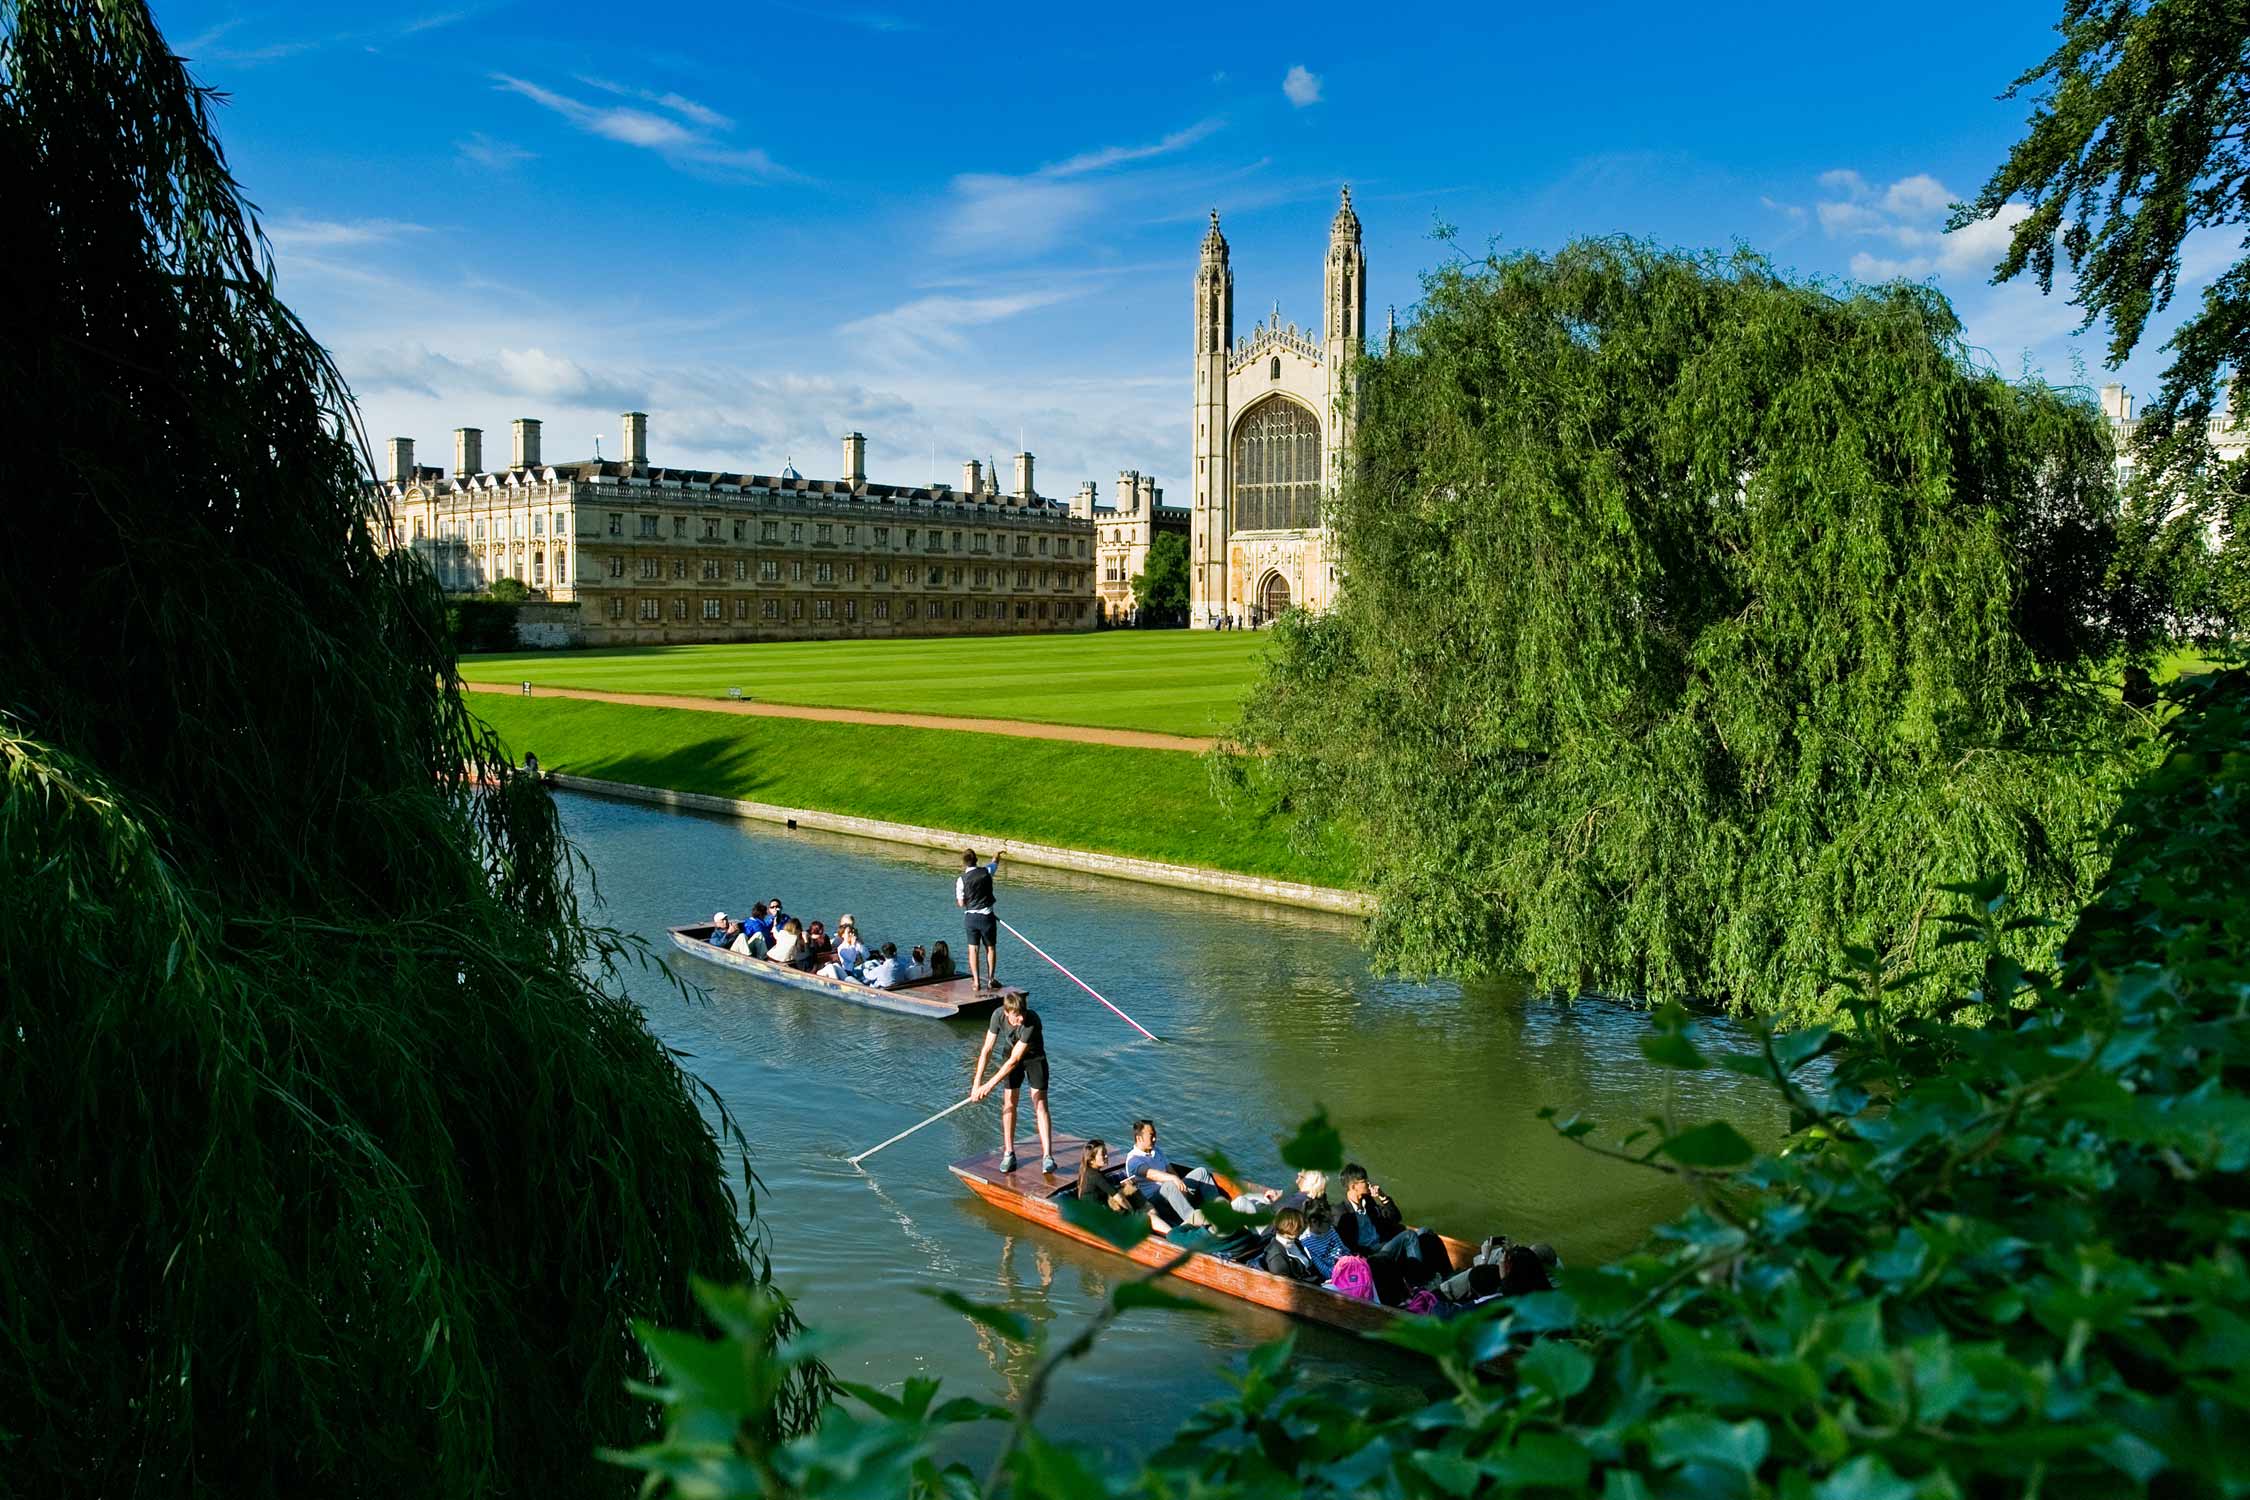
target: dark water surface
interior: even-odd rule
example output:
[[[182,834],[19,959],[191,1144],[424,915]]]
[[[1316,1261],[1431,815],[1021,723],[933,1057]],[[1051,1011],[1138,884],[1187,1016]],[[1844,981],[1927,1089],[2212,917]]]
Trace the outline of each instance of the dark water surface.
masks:
[[[1121,1140],[1133,1115],[1156,1116],[1175,1156],[1215,1144],[1258,1179],[1283,1182],[1275,1138],[1324,1105],[1347,1145],[1414,1219],[1471,1239],[1493,1231],[1553,1242],[1572,1266],[1619,1256],[1685,1202],[1669,1179],[1565,1144],[1534,1113],[1549,1104],[1621,1125],[1660,1110],[1729,1117],[1756,1140],[1775,1139],[1783,1123],[1771,1093],[1729,1072],[1677,1073],[1649,1065],[1637,1048],[1646,1017],[1612,1001],[1533,1001],[1508,988],[1390,983],[1368,973],[1349,920],[1004,863],[1000,914],[1167,1041],[1148,1043],[1003,933],[1002,976],[1028,988],[1045,1021],[1057,1132]],[[946,1162],[998,1146],[998,1100],[965,1109],[854,1169],[844,1161],[965,1094],[982,1022],[941,1023],[848,1007],[670,955],[664,928],[779,894],[792,914],[829,922],[848,910],[875,940],[961,943],[946,855],[562,794],[563,818],[599,879],[600,920],[645,938],[709,999],[684,1002],[658,973],[637,972],[628,981],[656,1030],[724,1098],[751,1138],[774,1271],[810,1323],[853,1339],[831,1362],[842,1377],[894,1388],[911,1374],[939,1375],[949,1392],[1012,1400],[1029,1372],[1030,1358],[920,1291],[941,1287],[1007,1305],[1056,1330],[1074,1329],[1100,1305],[1123,1263],[988,1209],[946,1172]],[[1124,1448],[1155,1441],[1225,1387],[1221,1374],[1242,1352],[1291,1328],[1293,1319],[1215,1298],[1216,1316],[1133,1312],[1055,1385],[1042,1426],[1049,1434]],[[1413,1358],[1332,1330],[1297,1324],[1300,1368],[1309,1379],[1399,1386],[1428,1380]]]

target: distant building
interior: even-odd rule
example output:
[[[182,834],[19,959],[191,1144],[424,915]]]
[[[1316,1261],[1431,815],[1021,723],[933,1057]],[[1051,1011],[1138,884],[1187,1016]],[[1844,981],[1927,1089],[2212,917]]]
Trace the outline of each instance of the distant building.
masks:
[[[1095,482],[1086,480],[1070,503],[1071,513],[1094,522],[1095,582],[1103,617],[1111,623],[1123,623],[1141,606],[1132,589],[1132,579],[1146,570],[1149,550],[1157,535],[1172,533],[1187,538],[1192,512],[1188,507],[1167,506],[1153,476],[1126,469],[1118,474],[1114,505],[1098,508]]]
[[[2140,420],[2134,412],[2134,398],[2123,384],[2111,383],[2100,388],[2101,408],[2109,423],[2113,442],[2117,483],[2120,491],[2130,485],[2135,473],[2136,454],[2133,446]],[[2250,454],[2250,426],[2242,422],[2234,390],[2230,385],[2224,409],[2210,419],[2206,432],[2218,464],[2231,464]]]
[[[416,465],[412,438],[392,438],[383,485],[397,541],[424,556],[447,591],[471,594],[511,577],[545,600],[579,606],[573,640],[597,645],[770,639],[1036,633],[1093,628],[1096,603],[1092,521],[1035,492],[1032,454],[1017,454],[1012,494],[974,459],[964,465],[962,487],[877,484],[866,479],[866,438],[855,431],[842,439],[842,477],[810,480],[787,466],[777,475],[663,468],[648,462],[648,417],[626,412],[619,458],[545,462],[537,419],[517,419],[509,463],[486,469],[480,428],[456,429],[453,470]]]
[[[1195,353],[1192,477],[1191,622],[1204,628],[1227,616],[1241,623],[1264,621],[1291,607],[1326,610],[1337,588],[1335,552],[1322,512],[1341,474],[1353,427],[1354,364],[1365,338],[1365,265],[1361,229],[1346,186],[1333,219],[1325,264],[1323,321],[1319,332],[1281,323],[1279,307],[1246,338],[1236,338],[1230,252],[1214,210],[1202,247],[1195,288]]]

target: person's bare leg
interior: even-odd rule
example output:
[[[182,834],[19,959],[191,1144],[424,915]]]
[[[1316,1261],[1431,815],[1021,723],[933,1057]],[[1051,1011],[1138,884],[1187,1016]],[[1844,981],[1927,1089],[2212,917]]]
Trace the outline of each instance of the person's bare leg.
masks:
[[[1004,1154],[1012,1154],[1017,1116],[1017,1095],[1015,1090],[1009,1089],[1002,1092],[1001,1116]]]
[[[1032,1093],[1034,1115],[1044,1160],[1053,1158],[1051,1118],[1045,1089],[1034,1089]]]
[[[974,989],[980,990],[984,987],[981,975],[979,945],[972,940],[969,945],[969,959],[972,972],[972,978]]]
[[[984,949],[984,968],[989,986],[997,991],[1001,986],[997,974],[997,952],[996,945],[986,945]]]

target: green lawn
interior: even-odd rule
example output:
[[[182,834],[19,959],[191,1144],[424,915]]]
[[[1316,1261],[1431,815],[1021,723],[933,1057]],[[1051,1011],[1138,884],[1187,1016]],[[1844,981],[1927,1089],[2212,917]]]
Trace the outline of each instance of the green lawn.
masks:
[[[959,638],[704,645],[468,656],[460,664],[466,679],[614,691],[723,698],[733,686],[755,699],[781,703],[940,713],[1198,735],[1223,731],[1253,679],[1264,637],[1258,633],[1173,630],[1001,638]]]
[[[545,768],[617,781],[740,798],[1342,887],[1353,885],[1349,865],[1333,846],[1305,856],[1292,852],[1279,822],[1215,799],[1202,757],[1163,750],[1141,750],[950,731],[845,724],[479,693],[469,699],[472,709],[498,732],[515,757],[532,748]]]

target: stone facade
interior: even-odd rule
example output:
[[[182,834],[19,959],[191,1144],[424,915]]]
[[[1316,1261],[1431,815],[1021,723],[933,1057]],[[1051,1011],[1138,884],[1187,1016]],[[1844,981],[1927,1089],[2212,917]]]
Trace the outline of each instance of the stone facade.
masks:
[[[1192,513],[1188,507],[1167,506],[1153,476],[1126,469],[1118,474],[1115,504],[1108,508],[1098,508],[1095,483],[1087,480],[1070,503],[1073,514],[1093,521],[1095,534],[1096,580],[1101,618],[1112,624],[1129,623],[1139,606],[1130,581],[1146,569],[1149,550],[1156,536],[1171,533],[1187,537]]]
[[[621,459],[543,463],[537,420],[518,419],[510,464],[483,471],[479,429],[457,431],[455,473],[414,464],[412,439],[393,439],[384,484],[395,541],[420,553],[449,592],[479,592],[504,576],[521,580],[536,598],[577,606],[576,641],[590,645],[1054,632],[1093,628],[1096,606],[1093,522],[1032,489],[1032,455],[1017,455],[1015,493],[1001,493],[995,476],[972,460],[961,489],[874,484],[865,477],[865,438],[854,432],[843,439],[844,478],[809,480],[788,466],[778,475],[671,469],[648,464],[646,414],[627,413]]]
[[[1354,421],[1353,366],[1365,339],[1366,270],[1361,229],[1346,187],[1333,220],[1324,271],[1324,312],[1319,334],[1281,322],[1279,306],[1245,338],[1236,338],[1230,252],[1214,210],[1202,247],[1195,288],[1195,351],[1191,533],[1191,624],[1208,628],[1223,619],[1254,626],[1289,608],[1327,609],[1336,594],[1334,549],[1322,515],[1345,463]]]
[[[2140,420],[2134,413],[2134,399],[2124,385],[2114,383],[2103,386],[2100,393],[2102,409],[2110,427],[2116,455],[2116,477],[2121,491],[2131,484],[2135,470],[2134,442]],[[2250,426],[2241,419],[2234,386],[2229,387],[2225,408],[2210,420],[2206,432],[2217,463],[2232,464],[2250,454]]]

